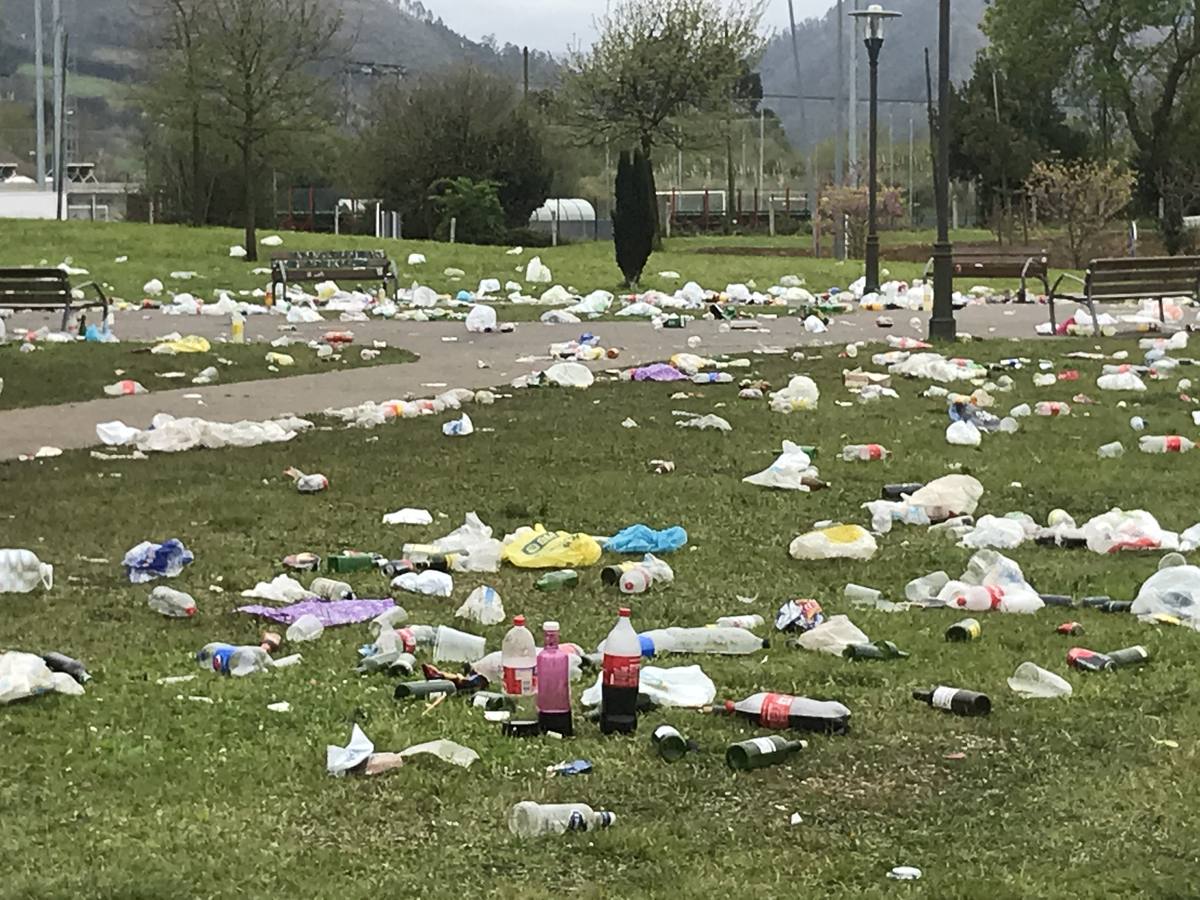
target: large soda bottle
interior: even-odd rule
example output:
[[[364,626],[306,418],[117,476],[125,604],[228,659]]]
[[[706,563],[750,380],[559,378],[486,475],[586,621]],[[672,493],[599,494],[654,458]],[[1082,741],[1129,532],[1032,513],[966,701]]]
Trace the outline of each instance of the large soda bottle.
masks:
[[[553,732],[566,737],[573,736],[570,686],[570,656],[559,647],[560,628],[558,622],[550,621],[544,623],[544,647],[536,656],[536,699],[539,725],[542,732]]]
[[[850,710],[838,701],[819,701],[791,695],[759,692],[739,702],[725,701],[724,713],[741,716],[762,727],[776,729],[787,729],[813,732],[844,733],[849,730]]]
[[[536,678],[537,648],[532,634],[525,625],[525,616],[519,615],[513,618],[513,626],[504,637],[501,650],[502,680],[505,693],[516,698],[532,697],[536,690]]]
[[[637,704],[639,685],[639,669],[642,652],[641,644],[630,620],[631,611],[627,608],[620,608],[618,621],[606,639],[602,665],[602,694],[600,716],[601,733],[634,733],[637,725]]]
[[[744,655],[757,652],[769,646],[769,642],[747,630],[740,627],[708,626],[691,628],[677,627],[649,631],[640,635],[641,645],[645,654],[649,656],[665,652],[732,655]]]

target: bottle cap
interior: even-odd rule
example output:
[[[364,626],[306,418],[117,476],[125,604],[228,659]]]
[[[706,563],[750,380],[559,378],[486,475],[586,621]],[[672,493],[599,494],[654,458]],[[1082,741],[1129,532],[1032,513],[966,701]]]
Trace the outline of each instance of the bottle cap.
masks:
[[[521,627],[525,625],[526,621],[525,617],[522,615],[518,615],[514,617],[513,622],[513,626]]]
[[[547,621],[543,623],[543,630],[549,632],[560,632],[560,626],[557,621]]]
[[[631,609],[623,607],[619,609],[619,616],[627,618],[631,616]]]

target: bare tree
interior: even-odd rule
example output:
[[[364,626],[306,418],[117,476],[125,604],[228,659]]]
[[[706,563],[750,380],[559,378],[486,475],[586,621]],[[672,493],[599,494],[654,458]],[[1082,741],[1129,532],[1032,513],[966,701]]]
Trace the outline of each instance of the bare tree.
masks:
[[[273,142],[287,142],[293,133],[322,126],[331,96],[330,86],[320,67],[337,53],[342,14],[322,0],[208,0],[203,5],[200,28],[204,64],[199,75],[205,93],[216,103],[218,113],[212,123],[215,130],[230,139],[240,153],[244,196],[245,247],[248,261],[257,260],[257,180],[271,155]]]
[[[1104,230],[1106,225],[1124,211],[1131,201],[1135,177],[1119,163],[1111,161],[1082,161],[1064,162],[1054,160],[1035,162],[1025,188],[1037,201],[1039,210],[1044,210],[1048,218],[1062,224],[1067,234],[1074,268],[1081,268],[1084,247]]]

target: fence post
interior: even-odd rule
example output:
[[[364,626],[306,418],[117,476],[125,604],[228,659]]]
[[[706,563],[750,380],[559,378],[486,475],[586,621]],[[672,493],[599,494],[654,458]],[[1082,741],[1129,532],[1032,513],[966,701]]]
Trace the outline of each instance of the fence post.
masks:
[[[96,197],[93,193],[90,198],[90,211],[91,221],[95,222],[96,220],[97,206]]]
[[[707,233],[709,226],[710,200],[709,190],[706,186],[704,190],[703,199],[703,205],[702,226],[703,230]]]
[[[776,236],[776,221],[775,210],[773,202],[773,198],[768,198],[768,220],[769,234],[772,238]]]
[[[456,217],[452,217],[450,221],[449,236],[449,242],[453,245],[456,241],[456,231],[457,221]]]
[[[759,217],[760,197],[759,190],[756,186],[754,190],[754,206],[752,223],[753,227],[757,228],[759,223]]]

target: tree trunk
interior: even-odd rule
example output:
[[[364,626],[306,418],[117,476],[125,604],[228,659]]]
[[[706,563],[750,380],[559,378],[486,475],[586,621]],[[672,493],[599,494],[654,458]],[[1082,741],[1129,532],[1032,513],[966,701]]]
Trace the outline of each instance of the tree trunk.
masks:
[[[205,224],[205,191],[201,181],[201,129],[199,103],[193,102],[191,112],[191,221],[193,226],[201,226]]]
[[[246,261],[257,261],[256,216],[256,191],[253,176],[252,148],[248,140],[242,144],[242,163],[245,215],[245,230],[244,245],[246,252]]]
[[[653,250],[662,251],[662,234],[653,165],[653,142],[649,135],[643,135],[641,139],[641,148],[649,170],[650,188],[650,193],[653,200],[651,204],[651,210],[653,226]]]

